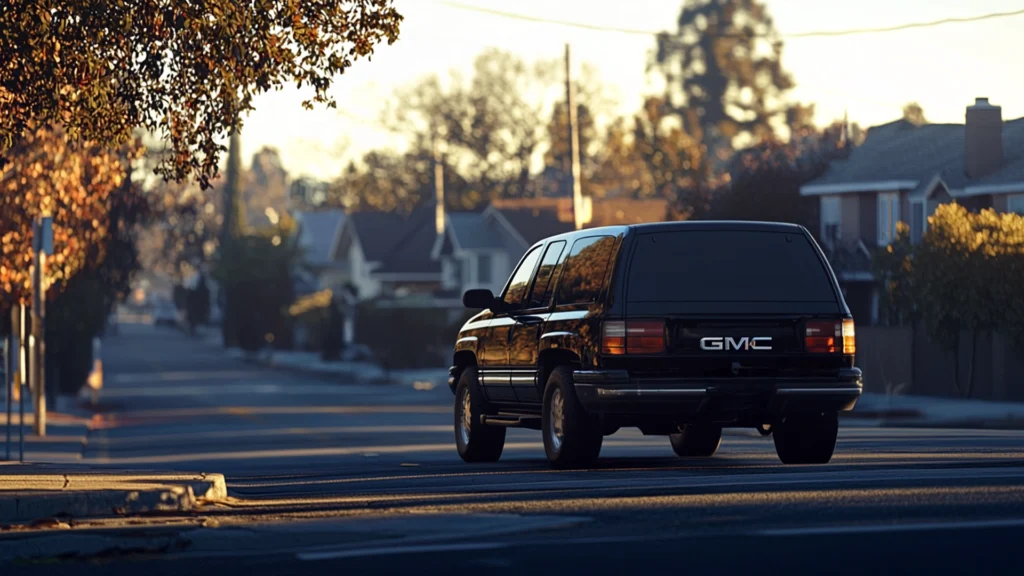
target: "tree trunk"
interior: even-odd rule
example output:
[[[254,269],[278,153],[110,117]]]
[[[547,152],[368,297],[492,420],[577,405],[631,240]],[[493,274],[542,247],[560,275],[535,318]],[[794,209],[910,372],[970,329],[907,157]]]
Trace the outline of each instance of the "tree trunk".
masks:
[[[978,338],[978,330],[973,330],[971,338],[971,354],[969,364],[968,385],[966,397],[971,398],[973,393],[975,378],[975,371],[977,350]]]

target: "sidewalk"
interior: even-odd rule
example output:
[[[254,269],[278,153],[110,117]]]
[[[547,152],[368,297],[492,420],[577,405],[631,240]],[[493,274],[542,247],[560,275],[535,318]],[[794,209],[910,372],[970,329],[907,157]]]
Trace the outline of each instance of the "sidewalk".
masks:
[[[58,523],[63,520],[88,517],[126,516],[158,512],[187,512],[203,503],[227,499],[226,483],[222,474],[155,472],[143,470],[117,470],[81,465],[0,463],[0,531],[12,529],[10,525],[47,520]]]
[[[224,349],[225,354],[233,358],[270,367],[313,375],[347,383],[370,384],[388,384],[411,385],[430,389],[447,384],[448,372],[447,367],[415,369],[402,369],[386,371],[376,363],[363,361],[323,361],[319,353],[313,352],[269,350],[257,352],[246,352],[237,348]],[[210,327],[202,327],[198,336],[208,345],[222,349],[222,338],[218,329]]]
[[[841,415],[846,424],[873,426],[891,426],[945,428],[1024,429],[1024,403],[997,402],[978,400],[900,395],[889,396],[882,394],[865,393],[853,411]]]
[[[25,405],[24,439],[24,458],[26,462],[37,461],[72,463],[80,461],[88,441],[91,419],[83,414],[71,414],[60,412],[47,412],[47,434],[44,438],[33,435],[34,415],[29,402]],[[19,457],[19,423],[18,408],[15,404],[12,414],[10,432],[10,459],[16,462]],[[7,438],[7,417],[5,404],[0,401],[0,465],[6,456]]]

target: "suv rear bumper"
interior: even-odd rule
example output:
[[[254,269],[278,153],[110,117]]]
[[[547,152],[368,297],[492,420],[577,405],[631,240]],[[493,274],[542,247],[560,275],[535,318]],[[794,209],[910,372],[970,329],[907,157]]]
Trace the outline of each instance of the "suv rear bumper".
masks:
[[[670,414],[725,422],[776,417],[795,413],[845,411],[852,410],[863,391],[862,370],[855,368],[842,369],[837,378],[800,378],[788,379],[738,378],[706,379],[634,378],[625,370],[579,370],[574,372],[574,383],[577,396],[588,412],[610,414]]]

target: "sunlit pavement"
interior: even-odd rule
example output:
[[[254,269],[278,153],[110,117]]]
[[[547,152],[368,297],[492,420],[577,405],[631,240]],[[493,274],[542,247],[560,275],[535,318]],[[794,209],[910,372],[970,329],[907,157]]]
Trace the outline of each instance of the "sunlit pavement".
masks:
[[[452,440],[451,394],[444,386],[422,391],[410,385],[340,384],[249,365],[172,330],[128,324],[104,345],[105,390],[81,454],[82,463],[225,473],[231,500],[184,518],[148,519],[147,536],[115,553],[107,549],[102,563],[80,560],[14,566],[11,570],[55,574],[152,572],[172,574],[198,573],[217,568],[272,574],[346,570],[350,573],[450,573],[463,568],[501,572],[621,573],[625,570],[742,572],[887,573],[1020,573],[1012,559],[1024,531],[1024,434],[1017,431],[842,429],[835,459],[827,466],[781,466],[769,439],[744,432],[726,436],[718,457],[684,462],[674,457],[666,439],[626,430],[606,439],[597,470],[554,473],[546,466],[538,432],[511,430],[501,463],[469,466],[458,459]],[[125,534],[123,522],[80,523],[68,535]],[[153,523],[171,526],[159,533]]]

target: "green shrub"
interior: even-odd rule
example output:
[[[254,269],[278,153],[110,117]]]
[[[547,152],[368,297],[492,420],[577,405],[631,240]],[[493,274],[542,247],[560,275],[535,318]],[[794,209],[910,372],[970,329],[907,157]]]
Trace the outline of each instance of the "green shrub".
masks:
[[[391,308],[381,306],[374,302],[359,304],[355,321],[355,335],[356,341],[369,347],[387,369],[396,369],[447,366],[451,360],[452,348],[461,323],[449,323],[449,310],[437,308]]]
[[[233,332],[229,341],[236,342],[244,350],[255,351],[269,345],[277,349],[290,349],[293,344],[293,321],[286,308],[294,301],[291,272],[296,256],[295,248],[282,241],[276,233],[250,235],[234,239],[229,248],[220,254],[214,268],[215,277],[228,293],[224,327]]]

